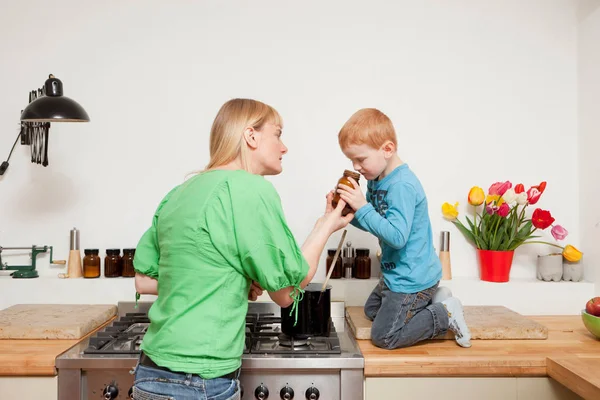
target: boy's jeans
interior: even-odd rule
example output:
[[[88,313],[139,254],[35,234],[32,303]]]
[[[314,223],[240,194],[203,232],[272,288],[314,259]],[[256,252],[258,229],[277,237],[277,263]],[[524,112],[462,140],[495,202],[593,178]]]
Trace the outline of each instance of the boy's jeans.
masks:
[[[420,341],[433,338],[447,332],[449,324],[448,315],[446,310],[442,303],[432,303],[431,300],[440,282],[433,286],[420,292],[409,294],[391,292],[382,278],[365,303],[364,311],[367,318],[373,321],[371,332],[371,340],[375,346],[387,349],[392,349],[410,346]]]

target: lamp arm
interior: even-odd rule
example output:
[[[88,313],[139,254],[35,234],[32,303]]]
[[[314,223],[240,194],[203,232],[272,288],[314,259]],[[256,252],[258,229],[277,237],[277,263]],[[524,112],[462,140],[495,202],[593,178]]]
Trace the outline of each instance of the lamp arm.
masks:
[[[8,168],[9,166],[9,161],[11,157],[15,147],[22,133],[22,130],[20,130],[9,154],[7,160],[1,163],[0,166],[0,176],[3,175]]]

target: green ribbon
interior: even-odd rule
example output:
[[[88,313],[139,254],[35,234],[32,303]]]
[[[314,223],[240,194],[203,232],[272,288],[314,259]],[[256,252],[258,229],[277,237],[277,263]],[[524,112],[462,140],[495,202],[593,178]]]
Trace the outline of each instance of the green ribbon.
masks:
[[[291,307],[290,313],[290,317],[295,311],[295,321],[293,326],[295,327],[297,325],[298,313],[298,304],[303,298],[303,296],[305,291],[298,286],[296,286],[292,292],[291,291],[290,296],[293,300],[292,309]]]

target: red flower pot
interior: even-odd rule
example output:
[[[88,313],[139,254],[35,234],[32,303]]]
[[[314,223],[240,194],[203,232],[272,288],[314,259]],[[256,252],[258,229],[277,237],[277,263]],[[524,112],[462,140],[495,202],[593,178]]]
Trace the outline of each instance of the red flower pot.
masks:
[[[514,254],[514,251],[503,251],[483,250],[477,249],[480,266],[480,279],[484,281],[495,282],[508,282]]]

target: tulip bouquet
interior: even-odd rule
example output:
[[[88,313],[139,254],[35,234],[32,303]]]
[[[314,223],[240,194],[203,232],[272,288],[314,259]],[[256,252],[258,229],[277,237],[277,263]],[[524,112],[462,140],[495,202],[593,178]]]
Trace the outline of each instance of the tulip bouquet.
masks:
[[[531,187],[526,191],[523,184],[518,184],[513,188],[512,183],[508,181],[493,183],[486,194],[482,188],[476,186],[471,189],[468,196],[468,203],[475,208],[473,219],[465,217],[467,225],[458,220],[458,204],[443,203],[442,212],[445,218],[453,222],[458,229],[480,250],[507,251],[513,251],[523,244],[538,243],[551,245],[562,249],[563,258],[575,263],[581,259],[582,253],[572,245],[563,246],[548,242],[530,240],[539,237],[536,232],[551,228],[551,234],[557,241],[565,239],[568,234],[567,230],[560,225],[554,225],[555,220],[549,211],[539,208],[535,209],[530,217],[526,213],[527,208],[536,204],[546,189],[546,181]]]

